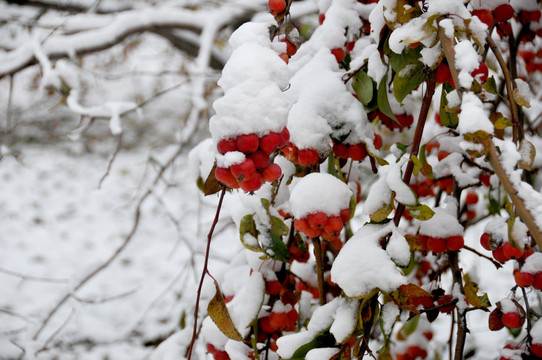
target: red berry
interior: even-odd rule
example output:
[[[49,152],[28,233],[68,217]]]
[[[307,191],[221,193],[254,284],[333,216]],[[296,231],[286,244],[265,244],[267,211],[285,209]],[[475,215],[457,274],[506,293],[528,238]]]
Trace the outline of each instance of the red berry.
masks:
[[[534,277],[533,284],[532,286],[537,290],[542,290],[542,272],[538,272]]]
[[[479,198],[477,194],[472,192],[468,192],[465,199],[466,204],[473,205],[477,203],[478,203]]]
[[[514,274],[514,278],[517,285],[523,288],[526,287],[533,285],[534,277],[532,274],[520,271],[516,271]]]
[[[501,23],[497,24],[496,29],[497,27],[497,32],[501,38],[504,37],[510,36],[512,33],[512,27],[510,23],[508,22],[504,22],[506,23]]]
[[[352,51],[355,46],[356,41],[352,41],[347,43],[346,44],[346,50],[349,54]]]
[[[333,149],[334,154],[338,157],[344,159],[346,159],[348,156],[348,148],[346,144],[342,143],[336,143],[338,144],[334,144]]]
[[[486,173],[480,175],[480,181],[484,186],[489,187],[490,185],[490,175]]]
[[[537,343],[533,343],[530,348],[531,353],[537,357],[541,358],[542,356],[542,344]]]
[[[231,172],[236,179],[240,182],[246,179],[253,178],[256,173],[256,166],[252,160],[247,158],[242,162],[231,166],[230,168]]]
[[[431,332],[425,332],[421,334],[429,341],[431,341],[433,337],[433,333]]]
[[[418,234],[418,240],[421,244],[423,250],[429,250],[428,247],[428,243],[429,237],[425,235],[421,234]]]
[[[488,27],[490,30],[494,23],[493,15],[489,10],[485,9],[476,9],[478,10],[473,10],[472,13],[473,16],[477,16],[480,20],[481,22],[485,23]]]
[[[441,238],[429,237],[427,242],[427,246],[428,250],[432,251],[435,253],[442,253],[446,251],[447,249],[446,242],[444,238]]]
[[[373,144],[377,150],[381,148],[383,145],[383,141],[382,136],[381,136],[378,134],[374,134]]]
[[[310,229],[310,226],[306,218],[299,218],[301,219],[297,219],[294,221],[294,225],[295,229],[301,232],[305,232],[305,230]]]
[[[361,161],[367,156],[367,152],[365,146],[365,144],[361,143],[357,143],[359,144],[350,145],[348,148],[348,157],[355,161]]]
[[[503,246],[501,246],[492,251],[492,254],[495,259],[496,260],[502,263],[503,263],[509,260],[511,258],[509,258],[504,254],[503,250]]]
[[[342,230],[343,226],[343,222],[340,216],[330,216],[327,220],[326,224],[324,226],[324,232],[332,236],[338,236]]]
[[[254,163],[256,169],[262,169],[266,167],[269,163],[269,156],[266,152],[259,150],[256,151],[248,155],[247,158],[251,159]]]
[[[281,175],[282,175],[282,171],[279,165],[274,163],[272,163],[263,169],[262,173],[262,177],[264,182],[273,182],[279,179],[280,179]]]
[[[489,251],[492,251],[493,249],[490,242],[491,238],[491,235],[488,233],[483,233],[480,239],[480,242],[483,248]]]
[[[314,229],[323,229],[326,224],[328,220],[328,216],[324,213],[320,211],[321,212],[318,212],[307,215],[307,220],[309,224],[310,227]]]
[[[273,280],[271,281],[266,282],[266,293],[268,293],[270,295],[278,295],[282,287],[281,283],[277,280]]]
[[[247,154],[254,152],[258,149],[259,143],[259,139],[257,135],[255,134],[243,134],[236,137],[236,144],[237,150]]]
[[[268,154],[270,154],[276,150],[280,145],[281,143],[281,137],[279,133],[274,132],[270,132],[270,133],[263,136],[260,140],[259,147],[260,145],[261,151],[262,150]]]
[[[424,349],[416,345],[412,345],[414,346],[409,346],[406,353],[411,359],[415,359],[418,357],[422,358],[420,359],[425,359],[427,356],[427,351]]]
[[[230,188],[238,188],[239,186],[238,182],[236,178],[231,172],[229,168],[216,167],[215,170],[215,176],[218,181]]]
[[[522,250],[515,247],[510,243],[506,241],[503,245],[503,252],[506,257],[510,259],[519,259],[523,255],[523,251]]]
[[[446,63],[441,62],[437,68],[436,73],[436,79],[437,83],[441,83],[450,82],[450,84],[454,87],[456,86],[454,86],[451,74],[449,67]]]
[[[345,57],[345,53],[343,49],[341,48],[333,48],[335,49],[331,49],[331,53],[335,56],[337,62],[339,63],[343,61]]]
[[[271,13],[275,16],[281,13],[286,9],[286,5],[287,5],[285,0],[269,0],[268,3],[268,7]]]
[[[394,127],[398,128],[402,128],[409,127],[413,124],[414,119],[412,115],[410,114],[398,114],[400,115],[396,115],[396,118],[400,124],[400,126],[399,126],[395,123],[394,122]]]
[[[221,155],[231,151],[236,151],[236,143],[234,139],[228,138],[230,139],[223,139],[218,142],[217,147],[217,149]]]
[[[281,330],[285,328],[288,324],[288,317],[287,313],[281,312],[283,313],[276,313],[274,312],[269,315],[269,325],[276,330]]]
[[[440,152],[439,150],[438,157],[437,155],[439,161],[443,160],[445,158],[450,155],[450,153],[446,151],[442,150]]]
[[[509,313],[504,313],[501,318],[503,325],[509,328],[516,329],[521,327],[523,323],[523,322],[520,316],[517,312],[507,312]]]
[[[288,144],[290,139],[290,135],[289,130],[286,127],[281,131],[280,136],[281,141],[279,145],[280,148],[284,147]]]
[[[303,149],[299,150],[298,159],[298,161],[299,165],[304,166],[309,166],[316,165],[319,161],[319,155],[317,151],[315,149],[307,148],[308,149]]]
[[[217,350],[213,355],[214,360],[230,360],[230,358],[227,352],[223,350]]]
[[[468,210],[465,212],[465,216],[467,220],[474,220],[476,217],[476,211],[474,210]]]
[[[297,51],[297,47],[291,42],[287,39],[284,39],[280,41],[282,41],[286,43],[286,52],[289,57],[294,56]]]
[[[293,325],[295,326],[299,317],[299,315],[296,309],[294,308],[287,313],[288,321],[288,325]]]
[[[345,223],[349,221],[351,216],[350,211],[349,209],[344,209],[340,211],[340,216],[343,223]]]
[[[489,73],[489,72],[488,68],[486,64],[482,62],[480,62],[479,65],[479,67],[471,73],[471,76],[475,77],[475,79],[478,75],[478,80],[483,83],[484,82],[487,80]]]
[[[272,327],[269,322],[269,317],[263,317],[259,319],[260,330],[261,330],[266,333],[271,334],[275,332],[275,328]]]
[[[459,235],[455,236],[447,237],[446,241],[446,245],[449,251],[457,251],[463,248],[464,244],[464,240],[463,236]]]
[[[320,25],[322,25],[325,20],[325,14],[323,13],[321,14],[319,14],[318,20]]]
[[[496,22],[504,22],[508,20],[514,16],[514,10],[510,4],[504,4],[500,5],[493,10],[492,13],[493,17]]]
[[[262,178],[260,174],[256,172],[254,176],[252,178],[243,180],[244,181],[240,181],[239,186],[240,184],[240,188],[246,192],[250,192],[258,190],[261,186],[263,182]]]

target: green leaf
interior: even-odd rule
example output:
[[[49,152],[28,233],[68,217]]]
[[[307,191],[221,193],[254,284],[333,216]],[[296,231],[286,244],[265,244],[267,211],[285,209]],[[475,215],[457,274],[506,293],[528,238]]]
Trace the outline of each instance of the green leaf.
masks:
[[[423,167],[423,163],[414,155],[412,154],[410,158],[414,165],[413,172],[414,176],[417,176],[419,172],[422,168]]]
[[[272,232],[278,236],[284,236],[288,234],[289,230],[288,226],[278,217],[274,216],[270,216],[271,226],[271,232]]]
[[[495,121],[494,125],[495,129],[504,129],[507,127],[513,126],[513,123],[508,119],[503,116],[501,116]]]
[[[440,107],[440,118],[442,125],[446,126],[446,127],[454,129],[457,127],[459,120],[457,113],[454,110],[452,113],[448,107],[448,102],[446,97],[447,93],[444,85],[442,88]]]
[[[420,204],[418,205],[410,206],[409,213],[410,216],[419,220],[423,221],[431,219],[435,213],[434,212],[430,207],[424,204]]]
[[[401,103],[407,95],[415,89],[424,81],[425,77],[424,67],[423,63],[418,61],[415,63],[404,63],[396,74],[393,80],[393,88],[394,94],[397,100]]]
[[[266,198],[261,198],[261,200],[260,200],[263,207],[268,211],[269,211],[270,205],[271,205],[269,200],[265,199]]]
[[[466,299],[470,305],[476,308],[487,308],[491,306],[489,299],[487,294],[480,295],[482,296],[477,295],[478,289],[478,284],[471,281],[466,283],[464,287]]]
[[[389,103],[387,87],[386,80],[387,82],[387,73],[382,79],[378,87],[377,94],[377,100],[380,111],[390,118],[395,122],[399,125],[399,123],[394,114]]]
[[[330,333],[326,332],[317,336],[313,340],[308,343],[303,345],[296,350],[292,356],[291,360],[304,360],[306,355],[310,350],[318,348],[331,347],[335,345],[335,338]]]
[[[491,197],[490,197],[488,207],[489,214],[496,215],[500,214],[501,209],[499,201]]]
[[[417,328],[419,321],[420,316],[418,315],[416,315],[406,322],[403,328],[404,334],[404,335],[408,336],[415,332]]]
[[[284,242],[283,243],[282,237],[278,235],[272,231],[269,231],[271,239],[271,244],[268,250],[272,250],[274,252],[271,254],[269,254],[273,259],[285,262],[289,262],[289,256],[290,256],[288,248]]]
[[[387,219],[388,215],[392,212],[394,208],[393,203],[393,194],[392,196],[392,200],[388,203],[387,203],[379,209],[370,215],[370,220],[375,223],[379,223]]]
[[[367,106],[372,100],[374,95],[373,81],[364,71],[360,71],[353,77],[352,86],[359,100],[362,104]]]
[[[420,57],[420,53],[423,47],[420,46],[413,49],[408,47],[400,54],[395,53],[391,50],[389,54],[390,60],[390,64],[394,72],[399,72],[399,70],[404,64],[408,63],[413,64],[417,62]]]
[[[488,92],[495,95],[498,95],[497,86],[495,80],[493,76],[487,78],[484,84],[484,89]]]
[[[210,302],[207,309],[209,315],[213,321],[224,335],[231,339],[238,341],[244,341],[241,335],[235,327],[229,313],[227,308],[223,297],[217,282],[215,280],[214,282],[216,290],[216,294]]]

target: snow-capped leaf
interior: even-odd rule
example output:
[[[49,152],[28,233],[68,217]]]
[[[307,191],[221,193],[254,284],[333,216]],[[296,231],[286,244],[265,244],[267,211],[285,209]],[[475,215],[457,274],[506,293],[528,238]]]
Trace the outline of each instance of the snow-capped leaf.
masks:
[[[207,310],[209,315],[213,321],[224,335],[231,339],[239,341],[244,341],[241,335],[235,327],[229,313],[220,289],[218,283],[214,281],[216,292],[215,296],[210,300]]]
[[[428,206],[424,204],[420,204],[418,205],[410,206],[410,208],[408,214],[412,217],[422,221],[428,220],[432,218],[434,214],[434,211]]]
[[[393,88],[394,94],[398,102],[402,102],[406,96],[419,86],[425,79],[424,64],[417,60],[414,64],[410,63],[404,63],[396,74],[393,80]]]
[[[256,224],[254,220],[254,214],[250,214],[244,216],[241,221],[239,230],[241,243],[248,249],[254,251],[260,251],[262,250],[256,240],[259,234],[256,228]],[[251,235],[248,239],[244,239],[247,234]]]
[[[530,106],[529,98],[523,94],[520,90],[520,89],[517,88],[513,90],[513,95],[514,99],[518,105],[528,108],[530,108],[531,104]]]
[[[352,88],[353,88],[360,102],[364,105],[368,105],[371,101],[373,99],[374,93],[373,80],[368,76],[366,72],[360,70],[353,78],[352,84]]]
[[[370,215],[370,219],[372,222],[379,223],[387,219],[388,215],[392,212],[394,208],[393,203],[393,197],[392,195],[392,200],[388,203],[387,203],[382,207]]]
[[[440,113],[440,120],[443,126],[454,129],[456,128],[459,122],[459,118],[456,112],[448,108],[447,92],[446,88],[447,84],[444,84],[442,87],[440,106],[439,115]]]
[[[326,332],[316,336],[313,340],[297,349],[291,358],[291,360],[304,360],[307,353],[311,350],[316,348],[329,347],[335,345],[335,338],[330,333]]]
[[[530,172],[533,168],[536,155],[536,149],[532,143],[524,139],[522,139],[518,150],[521,156],[521,158],[518,163],[520,167]]]
[[[478,308],[486,308],[492,305],[489,300],[487,293],[480,296],[477,294],[479,288],[477,283],[471,281],[471,282],[466,283],[464,287],[465,291],[465,295],[466,299],[471,306]]]

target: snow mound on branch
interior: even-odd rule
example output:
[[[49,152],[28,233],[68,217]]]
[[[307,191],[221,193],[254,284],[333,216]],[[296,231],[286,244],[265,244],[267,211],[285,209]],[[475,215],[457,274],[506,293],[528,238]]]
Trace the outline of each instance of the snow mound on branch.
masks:
[[[213,104],[216,113],[210,120],[210,130],[215,143],[224,138],[234,138],[239,135],[254,133],[261,137],[270,132],[280,132],[286,125],[289,104],[282,89],[288,86],[290,74],[287,66],[274,49],[278,45],[271,42],[267,23],[247,23],[236,30],[230,39],[230,43],[234,49],[231,57],[224,68],[222,75],[218,83],[224,90],[225,94]]]
[[[452,236],[461,235],[463,234],[463,227],[459,223],[457,218],[448,212],[449,210],[448,208],[444,209],[439,207],[434,209],[435,213],[431,219],[421,222],[419,233],[423,235],[434,237],[443,238],[447,238]]]
[[[479,98],[473,92],[464,92],[461,108],[461,112],[459,115],[459,123],[457,129],[461,134],[474,133],[479,130],[492,134],[494,130],[493,125],[484,111],[483,105]]]
[[[454,45],[455,55],[455,60],[456,66],[459,71],[458,78],[459,78],[460,86],[466,88],[470,88],[472,84],[473,78],[471,73],[478,68],[479,64],[478,55],[472,44],[469,40],[463,40]]]
[[[361,297],[368,294],[375,289],[379,289],[386,292],[390,292],[407,283],[407,280],[398,269],[386,251],[381,248],[379,244],[379,239],[393,230],[393,224],[389,224],[384,226],[380,225],[369,224],[360,229],[345,245],[341,250],[334,263],[331,270],[331,275],[332,281],[338,284],[344,291],[347,296],[352,297]]]
[[[349,207],[350,199],[352,195],[352,191],[347,185],[337,178],[332,175],[324,173],[312,173],[299,180],[291,192],[290,199],[292,213],[296,219],[302,218],[311,213],[321,211],[329,215],[339,215],[340,211]]]
[[[299,149],[308,148],[316,149],[319,153],[324,154],[329,150],[330,144],[329,136],[334,129],[341,129],[341,133],[335,136],[347,137],[345,143],[359,143],[365,139],[372,139],[373,136],[367,121],[367,116],[362,106],[348,90],[341,78],[342,74],[338,69],[335,57],[327,49],[321,49],[310,62],[292,77],[290,89],[286,92],[294,104],[293,105],[288,116],[288,126],[291,136],[291,140]]]

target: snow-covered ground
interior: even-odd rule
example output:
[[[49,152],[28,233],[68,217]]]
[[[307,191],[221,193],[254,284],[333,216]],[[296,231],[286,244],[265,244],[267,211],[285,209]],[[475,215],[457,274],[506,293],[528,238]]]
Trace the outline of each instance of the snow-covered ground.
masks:
[[[100,188],[99,183],[107,168],[108,158],[90,154],[75,156],[51,147],[25,148],[18,162],[14,157],[5,157],[0,163],[0,291],[0,359],[16,359],[21,352],[20,346],[29,352],[24,358],[32,358],[30,351],[49,349],[38,353],[38,358],[85,359],[142,359],[150,354],[156,342],[179,328],[183,311],[190,320],[195,299],[194,285],[199,278],[200,266],[194,271],[193,262],[200,264],[216,197],[204,199],[199,195],[193,177],[187,176],[186,155],[180,157],[155,190],[143,203],[137,229],[134,236],[116,260],[77,291],[72,292],[82,279],[106,261],[123,243],[134,227],[137,203],[157,173],[147,161],[148,154],[142,151],[120,153]],[[50,312],[64,296],[71,293],[71,297],[64,303],[37,337],[33,339]],[[228,248],[235,252],[236,246],[230,246],[213,257],[211,269],[217,269],[228,257]],[[176,149],[170,149],[154,157],[164,162]]]

